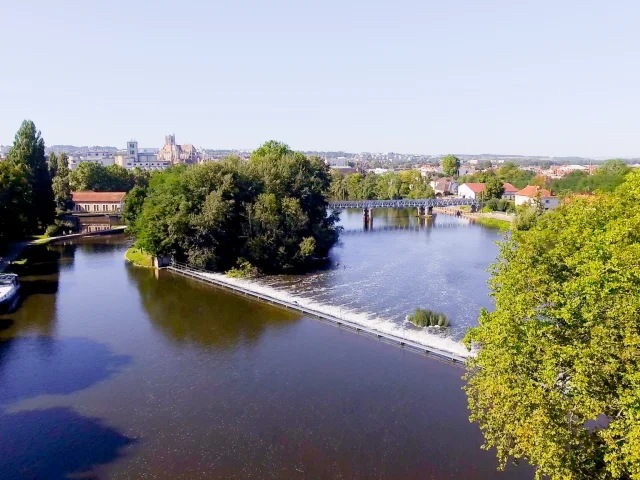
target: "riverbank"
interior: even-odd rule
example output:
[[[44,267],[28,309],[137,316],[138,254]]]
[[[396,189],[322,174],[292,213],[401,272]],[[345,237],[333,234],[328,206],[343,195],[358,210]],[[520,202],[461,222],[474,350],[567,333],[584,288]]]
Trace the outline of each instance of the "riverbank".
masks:
[[[237,278],[176,264],[168,267],[169,270],[201,280],[223,288],[292,310],[341,326],[345,326],[353,330],[406,347],[419,352],[433,355],[439,358],[462,364],[466,362],[466,358],[472,355],[462,344],[450,338],[430,333],[424,329],[411,326],[399,325],[391,320],[380,317],[352,311],[345,307],[328,305],[320,303],[310,299],[293,295],[288,292],[265,285],[256,280]]]
[[[138,249],[134,247],[130,247],[125,254],[125,259],[131,263],[137,266],[145,268],[153,268],[153,260],[151,256]]]
[[[484,226],[490,228],[494,228],[503,230],[507,230],[511,229],[512,223],[515,219],[515,215],[511,215],[501,212],[485,212],[475,213],[467,212],[457,207],[434,207],[433,211],[440,214],[451,215],[464,218],[470,221]]]
[[[2,262],[0,262],[0,274],[10,265],[18,263],[18,259],[26,247],[34,245],[42,245],[64,241],[72,240],[86,237],[106,235],[111,235],[124,233],[126,226],[117,226],[112,229],[86,233],[81,233],[51,237],[30,237],[33,239],[9,244],[8,248],[4,254],[0,255]]]

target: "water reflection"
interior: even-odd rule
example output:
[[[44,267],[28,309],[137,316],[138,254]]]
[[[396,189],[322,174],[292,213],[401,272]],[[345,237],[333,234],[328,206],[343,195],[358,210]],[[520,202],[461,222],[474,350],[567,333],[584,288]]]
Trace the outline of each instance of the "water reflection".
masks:
[[[12,265],[12,271],[20,276],[21,289],[19,298],[7,314],[0,316],[0,339],[11,337],[21,332],[30,332],[48,335],[54,331],[56,319],[56,302],[59,285],[59,277],[60,265],[73,260],[73,251],[64,251],[57,247],[31,247],[26,250],[23,257],[27,260],[24,265]],[[27,308],[23,308],[26,304]]]
[[[287,327],[300,319],[298,315],[257,302],[251,301],[234,294],[219,290],[209,285],[164,271],[158,273],[148,269],[138,268],[128,265],[127,274],[139,293],[142,304],[153,324],[173,342],[177,344],[192,344],[202,346],[215,346],[219,348],[235,348],[238,344],[249,345],[256,344],[267,328]]]

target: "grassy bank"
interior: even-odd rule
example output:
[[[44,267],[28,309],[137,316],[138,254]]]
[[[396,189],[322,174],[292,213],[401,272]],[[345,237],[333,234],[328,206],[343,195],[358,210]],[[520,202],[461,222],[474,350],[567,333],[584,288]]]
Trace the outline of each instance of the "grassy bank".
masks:
[[[134,247],[130,247],[125,254],[125,259],[137,266],[148,268],[154,267],[153,266],[152,256],[146,254],[142,251]]]
[[[493,228],[503,230],[510,230],[512,227],[512,223],[506,220],[502,220],[493,218],[481,217],[475,218],[475,222],[479,224],[489,228]]]

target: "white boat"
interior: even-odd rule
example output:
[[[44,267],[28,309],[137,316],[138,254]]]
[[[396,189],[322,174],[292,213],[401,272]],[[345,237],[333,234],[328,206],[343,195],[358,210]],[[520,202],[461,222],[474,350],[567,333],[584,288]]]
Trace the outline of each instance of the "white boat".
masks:
[[[18,279],[18,275],[14,274],[0,274],[0,313],[1,313],[8,309],[16,299],[20,288],[20,284]]]

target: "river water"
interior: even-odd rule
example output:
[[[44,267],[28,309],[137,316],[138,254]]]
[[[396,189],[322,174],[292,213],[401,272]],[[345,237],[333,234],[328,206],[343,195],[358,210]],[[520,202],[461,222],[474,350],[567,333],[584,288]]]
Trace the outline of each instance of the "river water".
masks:
[[[281,478],[502,479],[532,478],[531,471],[521,466],[498,473],[493,453],[480,450],[482,439],[478,427],[469,423],[460,368],[172,274],[132,267],[123,260],[128,241],[123,235],[81,240],[64,245],[34,247],[28,251],[29,265],[19,269],[24,292],[18,310],[0,317],[0,478]],[[347,233],[332,255],[333,267],[305,279],[280,279],[282,285],[314,296],[313,284],[326,288],[319,300],[330,300],[397,321],[405,310],[387,305],[380,297],[426,306],[427,299],[444,299],[436,305],[456,319],[455,339],[463,322],[473,323],[472,305],[485,305],[485,261],[495,256],[495,233],[474,226],[440,227],[415,231],[376,231],[375,227],[415,222],[382,212],[370,233]],[[342,284],[360,276],[371,279],[350,290]],[[457,288],[436,277],[437,271],[462,282]],[[345,226],[355,221],[355,213],[343,215]],[[450,265],[438,256],[447,255]]]

